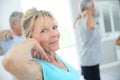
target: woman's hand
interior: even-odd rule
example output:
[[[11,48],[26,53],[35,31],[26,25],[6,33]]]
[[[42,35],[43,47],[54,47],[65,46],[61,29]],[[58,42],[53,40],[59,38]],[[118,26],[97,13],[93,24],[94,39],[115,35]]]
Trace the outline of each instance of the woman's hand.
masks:
[[[36,58],[44,60],[50,62],[50,60],[47,55],[47,54],[42,47],[38,48],[36,45],[34,48],[32,48],[31,52],[32,58]]]
[[[32,58],[37,58],[50,62],[50,60],[47,55],[45,51],[37,41],[33,39],[28,39],[24,42],[28,43],[26,42],[34,43],[34,45],[35,46],[31,47],[30,51],[31,49],[31,54]]]

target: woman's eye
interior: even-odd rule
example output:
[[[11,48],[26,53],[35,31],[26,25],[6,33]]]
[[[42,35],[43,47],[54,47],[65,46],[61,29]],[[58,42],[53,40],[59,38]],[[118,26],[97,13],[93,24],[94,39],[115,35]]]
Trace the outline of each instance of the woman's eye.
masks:
[[[53,29],[56,29],[57,27],[58,26],[53,26]]]
[[[42,29],[41,33],[47,32],[47,29]]]

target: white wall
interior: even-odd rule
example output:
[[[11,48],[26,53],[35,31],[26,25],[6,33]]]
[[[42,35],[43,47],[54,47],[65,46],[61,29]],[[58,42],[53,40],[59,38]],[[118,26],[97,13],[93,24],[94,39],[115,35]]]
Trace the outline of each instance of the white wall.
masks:
[[[74,19],[78,13],[79,11],[79,5],[78,4],[80,0],[70,0],[71,9],[72,15],[72,19],[74,22]]]
[[[0,30],[3,29],[9,29],[10,28],[9,25],[9,18],[10,14],[14,11],[21,11],[21,7],[20,0],[0,0]]]

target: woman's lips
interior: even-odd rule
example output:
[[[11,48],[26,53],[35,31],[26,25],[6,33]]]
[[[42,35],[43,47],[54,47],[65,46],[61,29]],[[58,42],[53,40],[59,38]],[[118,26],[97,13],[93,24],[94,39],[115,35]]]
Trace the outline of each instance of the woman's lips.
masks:
[[[56,40],[51,42],[50,43],[50,44],[55,45],[59,44],[58,43],[58,40]]]

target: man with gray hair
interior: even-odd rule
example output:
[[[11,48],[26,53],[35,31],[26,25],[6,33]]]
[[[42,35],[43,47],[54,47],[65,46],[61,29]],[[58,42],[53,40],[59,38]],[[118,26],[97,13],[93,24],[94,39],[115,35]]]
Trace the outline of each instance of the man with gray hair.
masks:
[[[23,13],[22,12],[14,11],[10,16],[9,20],[10,24],[12,30],[1,30],[0,33],[0,53],[1,51],[0,55],[2,55],[6,53],[8,52],[6,51],[8,51],[10,47],[19,42],[23,41],[23,38],[21,37],[22,35],[22,25]]]
[[[22,12],[14,11],[10,16],[9,21],[11,28],[11,30],[1,30],[0,33],[0,55],[5,55],[10,48],[14,45],[18,43],[23,41],[24,40],[22,36],[22,25],[23,13]],[[15,77],[11,76],[13,78],[10,80],[16,80]]]
[[[76,32],[77,40],[78,51],[80,56],[80,62],[81,66],[82,74],[83,75],[85,80],[100,80],[100,74],[99,65],[101,61],[101,37],[99,31],[97,26],[96,28],[95,22],[93,16],[94,18],[95,13],[95,9],[94,5],[93,0],[82,0],[80,3],[80,7],[81,11],[80,15],[79,13],[75,20],[74,24],[74,28]]]

